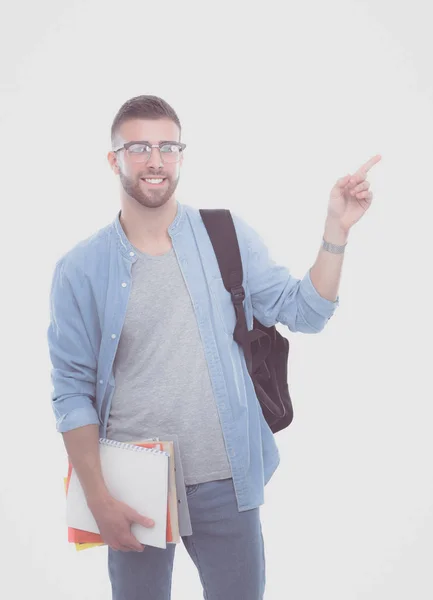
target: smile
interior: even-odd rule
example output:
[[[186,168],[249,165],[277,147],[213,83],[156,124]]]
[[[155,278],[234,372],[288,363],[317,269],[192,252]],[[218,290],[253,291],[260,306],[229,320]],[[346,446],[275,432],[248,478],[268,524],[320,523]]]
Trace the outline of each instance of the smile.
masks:
[[[165,180],[164,178],[146,178],[141,180],[145,181],[147,184],[154,185],[158,185],[162,184]]]

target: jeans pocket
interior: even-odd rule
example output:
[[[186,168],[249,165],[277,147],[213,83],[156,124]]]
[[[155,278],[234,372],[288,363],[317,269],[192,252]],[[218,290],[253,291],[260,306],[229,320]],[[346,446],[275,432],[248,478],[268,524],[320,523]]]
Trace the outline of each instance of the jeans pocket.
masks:
[[[186,488],[186,492],[187,496],[190,496],[196,492],[200,484],[195,484],[191,485],[187,485]]]

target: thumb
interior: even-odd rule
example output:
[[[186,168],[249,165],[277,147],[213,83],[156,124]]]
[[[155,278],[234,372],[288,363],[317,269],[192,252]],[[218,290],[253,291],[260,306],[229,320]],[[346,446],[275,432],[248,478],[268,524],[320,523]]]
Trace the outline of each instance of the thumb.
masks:
[[[128,517],[131,521],[142,525],[145,527],[153,527],[155,523],[154,522],[153,520],[149,518],[142,515],[133,509],[129,509],[131,510],[128,513]]]
[[[343,188],[349,183],[351,176],[351,174],[349,174],[345,176],[339,179],[338,178],[337,185],[339,188]]]

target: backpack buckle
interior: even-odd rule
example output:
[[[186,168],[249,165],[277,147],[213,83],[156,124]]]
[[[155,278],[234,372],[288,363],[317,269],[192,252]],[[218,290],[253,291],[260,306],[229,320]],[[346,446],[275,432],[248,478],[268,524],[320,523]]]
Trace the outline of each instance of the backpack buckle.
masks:
[[[238,286],[236,287],[231,288],[231,294],[233,301],[234,305],[241,305],[245,298],[245,292],[243,286]]]

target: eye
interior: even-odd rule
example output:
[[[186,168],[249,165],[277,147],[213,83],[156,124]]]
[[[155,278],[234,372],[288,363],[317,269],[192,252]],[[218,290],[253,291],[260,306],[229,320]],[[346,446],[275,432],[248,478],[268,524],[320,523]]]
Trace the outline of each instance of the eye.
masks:
[[[151,149],[147,145],[143,144],[132,144],[128,149],[128,151],[132,154],[139,154],[150,153]]]
[[[174,144],[166,144],[162,146],[161,147],[161,152],[164,153],[168,153],[175,154],[179,152],[180,150],[179,146],[178,146]]]

